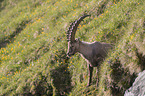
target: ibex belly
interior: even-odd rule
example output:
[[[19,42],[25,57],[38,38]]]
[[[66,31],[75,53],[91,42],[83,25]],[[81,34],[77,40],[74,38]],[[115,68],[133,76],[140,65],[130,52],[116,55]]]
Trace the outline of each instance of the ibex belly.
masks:
[[[91,59],[90,64],[91,67],[96,67],[101,64],[104,58],[99,54],[95,56]]]
[[[82,55],[81,55],[85,60],[86,62],[87,60],[88,65],[89,63],[91,67],[96,67],[101,64],[104,58],[100,55],[97,55],[93,57],[87,58],[86,58]]]

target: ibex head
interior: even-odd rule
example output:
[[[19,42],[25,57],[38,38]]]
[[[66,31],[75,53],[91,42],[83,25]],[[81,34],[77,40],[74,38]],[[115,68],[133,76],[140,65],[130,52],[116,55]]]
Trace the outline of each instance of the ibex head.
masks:
[[[67,56],[71,56],[75,54],[77,51],[78,53],[79,47],[80,40],[79,39],[75,39],[75,35],[77,28],[80,23],[85,17],[89,16],[91,15],[85,15],[81,17],[77,20],[72,23],[71,24],[67,32],[67,37],[68,45],[68,49]]]

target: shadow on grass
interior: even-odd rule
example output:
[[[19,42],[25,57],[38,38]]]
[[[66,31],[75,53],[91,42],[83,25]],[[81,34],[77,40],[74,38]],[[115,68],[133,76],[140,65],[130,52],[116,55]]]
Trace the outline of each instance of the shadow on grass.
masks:
[[[126,89],[127,90],[131,85],[132,87],[132,85],[134,81],[137,76],[137,74],[133,73],[132,75],[131,72],[130,73],[129,68],[123,68],[122,65],[118,59],[115,60],[117,61],[113,63],[111,67],[113,70],[111,76],[113,81],[111,85],[112,87],[111,86],[112,94],[115,96],[123,96]],[[144,54],[139,53],[136,49],[136,55],[138,58],[138,64],[141,70],[141,71],[145,70],[145,64],[144,66],[145,62],[145,56],[142,55]]]
[[[130,74],[129,70],[128,69],[124,69],[121,64],[119,60],[117,58],[115,63],[114,61],[114,63],[111,67],[113,70],[111,76],[114,82],[112,82],[111,86],[112,84],[111,91],[112,89],[112,94],[115,96],[123,96],[124,94],[124,92],[127,88],[128,90],[129,85],[130,87],[134,81],[136,77],[136,74]]]
[[[145,54],[143,57],[143,54],[138,52],[139,51],[136,51],[136,55],[138,58],[139,59],[138,64],[139,64],[142,71],[145,70]]]
[[[5,7],[4,8],[1,4],[4,0],[0,0],[0,13]]]
[[[55,88],[53,90],[53,94],[55,94],[57,96],[63,96],[61,95],[66,96],[67,96],[68,93],[71,92],[72,87],[71,84],[71,77],[72,77],[68,69],[68,64],[63,64],[65,65],[60,65],[60,66],[56,68],[51,70],[52,83]]]
[[[16,31],[14,31],[11,35],[4,37],[2,41],[0,41],[0,48],[6,47],[7,45],[8,44],[14,41],[14,37],[17,35],[25,28],[26,24],[27,24],[31,21],[29,20],[30,21],[26,20],[28,21],[22,21],[16,29]]]
[[[34,84],[33,82],[33,86],[36,87],[32,90],[31,90],[29,85],[24,87],[23,90],[23,92],[21,93],[16,94],[16,96],[20,95],[21,96],[52,96],[53,94],[53,89],[50,83],[49,84],[47,79],[48,77],[47,76],[43,76],[42,73],[38,73],[38,75],[36,75],[42,79],[39,79],[35,80]]]

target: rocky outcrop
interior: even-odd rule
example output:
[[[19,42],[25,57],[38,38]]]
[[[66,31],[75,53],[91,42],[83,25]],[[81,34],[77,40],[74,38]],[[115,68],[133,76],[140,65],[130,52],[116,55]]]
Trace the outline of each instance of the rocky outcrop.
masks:
[[[145,96],[145,69],[144,71],[139,73],[138,77],[136,78],[134,83],[133,83],[132,87],[131,87],[127,90],[125,91],[125,95],[123,96]]]

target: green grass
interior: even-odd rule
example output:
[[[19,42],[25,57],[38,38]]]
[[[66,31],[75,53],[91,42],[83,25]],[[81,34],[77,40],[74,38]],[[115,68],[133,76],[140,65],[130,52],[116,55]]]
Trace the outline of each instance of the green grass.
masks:
[[[64,94],[65,95],[75,96],[86,95],[95,96],[97,95],[102,96],[115,95],[119,96],[124,94],[125,90],[129,88],[134,80],[138,73],[145,69],[144,62],[145,64],[145,11],[145,2],[142,0],[96,0],[28,0],[4,0],[0,2],[0,70],[0,95],[51,95],[55,96]],[[114,44],[114,48],[108,55],[106,59],[99,68],[99,83],[97,88],[96,86],[96,69],[94,72],[93,81],[93,85],[87,88],[86,88],[88,76],[87,65],[84,59],[81,58],[79,54],[74,55],[73,57],[68,60],[66,57],[67,47],[66,32],[71,22],[72,22],[84,14],[91,14],[91,18],[86,18],[80,25],[77,31],[76,37],[80,37],[81,40],[89,42],[97,41],[101,42],[105,42]]]

